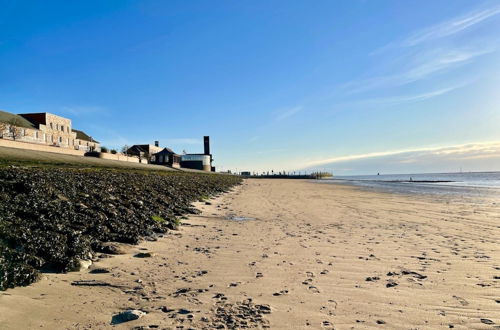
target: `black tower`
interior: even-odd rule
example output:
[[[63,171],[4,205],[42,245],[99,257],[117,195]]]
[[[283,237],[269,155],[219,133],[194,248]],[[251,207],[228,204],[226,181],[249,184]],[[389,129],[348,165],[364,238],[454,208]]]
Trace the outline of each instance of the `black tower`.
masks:
[[[209,136],[204,136],[204,154],[206,155],[210,155],[210,140]]]

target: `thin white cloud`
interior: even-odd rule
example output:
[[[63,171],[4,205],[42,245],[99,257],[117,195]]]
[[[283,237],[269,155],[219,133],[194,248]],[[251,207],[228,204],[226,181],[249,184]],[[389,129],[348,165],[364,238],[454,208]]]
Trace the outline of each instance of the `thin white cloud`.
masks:
[[[494,7],[482,10],[478,10],[472,11],[466,14],[419,31],[413,34],[402,42],[400,45],[404,47],[411,47],[429,41],[438,39],[456,34],[474,26],[484,21],[489,18],[500,14],[500,6],[496,6]]]
[[[429,51],[419,52],[408,58],[407,61],[411,63],[409,68],[403,69],[401,73],[397,74],[373,77],[366,79],[355,80],[343,85],[342,88],[350,94],[360,93],[382,88],[387,88],[406,85],[415,82],[429,78],[433,75],[455,69],[472,61],[477,57],[491,53],[496,51],[497,49],[491,45],[475,45],[475,47],[456,49],[434,49]]]
[[[432,157],[441,157],[452,158],[457,160],[462,159],[477,159],[500,158],[500,141],[494,141],[492,142],[482,142],[448,146],[415,148],[367,153],[362,154],[339,156],[310,162],[304,165],[303,168],[308,168],[338,163],[353,161],[360,161],[390,156],[398,158],[402,162],[413,162],[417,159]]]
[[[475,58],[487,54],[494,52],[496,50],[494,47],[486,46],[481,49],[450,49],[430,52],[426,54],[423,61],[403,74],[401,78],[403,83],[408,83],[422,79],[424,79],[433,74],[447,70],[468,63]],[[420,53],[416,57],[423,57]]]
[[[304,108],[301,106],[298,106],[291,108],[281,112],[275,118],[276,121],[282,121],[293,116],[302,110]]]
[[[405,103],[416,102],[423,101],[446,94],[466,85],[464,84],[454,86],[440,89],[424,93],[417,94],[413,95],[408,95],[389,97],[368,99],[359,101],[354,103],[358,104],[367,105],[391,105]]]

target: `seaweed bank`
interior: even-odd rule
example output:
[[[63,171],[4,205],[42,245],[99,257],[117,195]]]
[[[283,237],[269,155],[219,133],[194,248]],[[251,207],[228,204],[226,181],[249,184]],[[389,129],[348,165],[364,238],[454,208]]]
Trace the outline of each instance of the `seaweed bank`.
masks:
[[[136,244],[143,240],[153,240],[178,226],[181,217],[198,212],[191,204],[195,201],[226,192],[241,181],[237,176],[185,173],[154,173],[142,171],[106,170],[83,170],[56,168],[36,168],[6,167],[0,169],[0,290],[31,284],[39,279],[40,271],[63,272],[78,270],[89,265],[98,251],[109,252],[113,247],[105,242],[114,242]]]

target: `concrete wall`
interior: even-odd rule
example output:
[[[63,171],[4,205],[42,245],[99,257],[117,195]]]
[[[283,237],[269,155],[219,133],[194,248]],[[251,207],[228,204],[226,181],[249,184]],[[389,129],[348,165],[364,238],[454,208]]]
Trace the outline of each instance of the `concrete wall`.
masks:
[[[140,161],[138,157],[132,156],[127,156],[123,154],[117,153],[118,154],[104,153],[91,153],[96,155],[95,156],[95,157],[112,160],[124,161],[136,163],[140,163]]]
[[[49,152],[65,154],[73,155],[84,156],[85,152],[77,150],[65,148],[56,147],[43,144],[36,144],[27,142],[15,141],[4,139],[0,139],[0,146],[15,148],[32,150]]]

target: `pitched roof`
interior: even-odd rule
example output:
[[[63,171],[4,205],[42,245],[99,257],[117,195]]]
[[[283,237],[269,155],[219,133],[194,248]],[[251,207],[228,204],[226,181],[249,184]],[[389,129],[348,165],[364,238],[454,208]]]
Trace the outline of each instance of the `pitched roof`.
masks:
[[[152,154],[154,154],[159,152],[163,149],[161,147],[157,147],[153,145],[147,144],[136,144],[129,148],[130,149],[137,150],[141,152],[146,152]]]
[[[171,149],[166,147],[167,148],[165,148],[159,152],[157,153],[162,154],[168,154],[179,155],[177,154]]]
[[[37,128],[35,125],[26,119],[19,115],[3,111],[0,111],[0,122],[7,123],[11,123],[15,124],[15,126],[27,128]]]
[[[88,135],[84,132],[79,130],[73,129],[71,130],[76,133],[76,138],[81,140],[98,143],[100,142],[94,139],[90,136]]]

